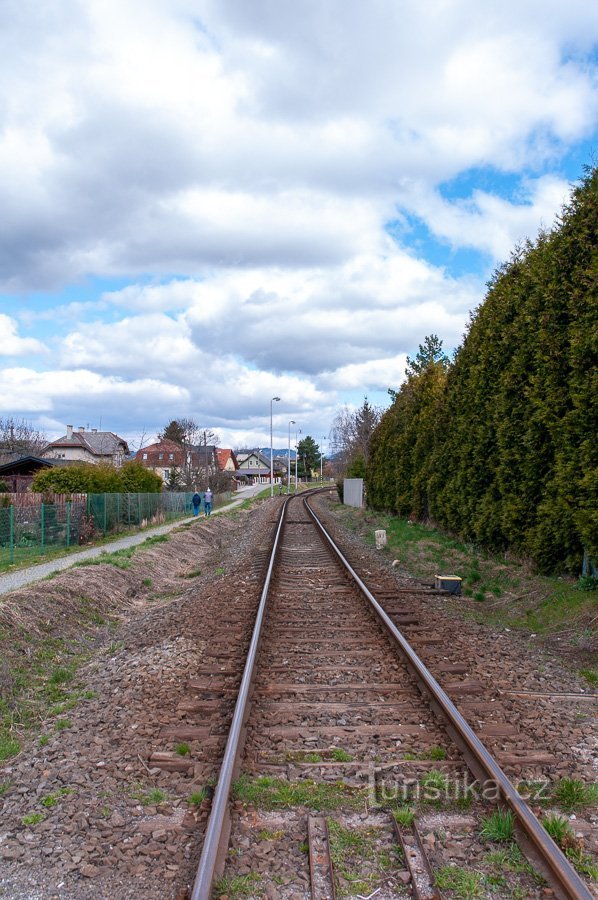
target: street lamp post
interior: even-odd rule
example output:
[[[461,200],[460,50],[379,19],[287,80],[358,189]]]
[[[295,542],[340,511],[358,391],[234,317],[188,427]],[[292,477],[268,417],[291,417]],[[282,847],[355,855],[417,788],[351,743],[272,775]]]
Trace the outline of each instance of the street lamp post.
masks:
[[[297,467],[298,463],[298,434],[302,433],[301,428],[296,432],[295,447],[296,452],[295,465],[295,494],[298,490],[298,471]]]
[[[323,449],[325,438],[323,437],[321,438],[320,455],[320,481],[322,485],[323,483]]]
[[[291,425],[296,424],[295,420],[289,420],[288,439],[288,464],[287,487],[287,494],[291,493],[290,492],[291,468],[290,445]]]
[[[270,405],[270,493],[271,499],[273,496],[273,402],[277,402],[280,401],[280,397],[276,396],[271,398]]]

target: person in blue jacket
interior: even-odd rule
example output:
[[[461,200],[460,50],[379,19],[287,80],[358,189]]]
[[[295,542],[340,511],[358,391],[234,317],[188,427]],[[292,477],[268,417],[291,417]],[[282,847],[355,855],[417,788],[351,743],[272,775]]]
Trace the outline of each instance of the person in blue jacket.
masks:
[[[194,516],[198,516],[201,503],[201,497],[199,493],[195,492],[192,498],[193,512]]]

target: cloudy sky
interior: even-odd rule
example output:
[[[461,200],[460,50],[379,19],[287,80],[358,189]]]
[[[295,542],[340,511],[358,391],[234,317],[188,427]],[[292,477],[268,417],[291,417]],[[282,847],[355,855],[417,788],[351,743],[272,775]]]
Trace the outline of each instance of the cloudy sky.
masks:
[[[572,185],[596,156],[598,4],[579,0],[204,0],[0,0],[0,417],[23,417],[57,438],[69,423],[116,431],[137,446],[174,417],[188,416],[220,433],[222,446],[268,445],[270,398],[280,396],[274,407],[275,445],[286,446],[290,419],[317,439],[328,434],[336,409],[364,398],[385,405],[387,388],[400,385],[406,360],[429,333],[437,333],[448,351],[459,345],[471,310],[483,299],[487,278],[519,242],[552,224]]]

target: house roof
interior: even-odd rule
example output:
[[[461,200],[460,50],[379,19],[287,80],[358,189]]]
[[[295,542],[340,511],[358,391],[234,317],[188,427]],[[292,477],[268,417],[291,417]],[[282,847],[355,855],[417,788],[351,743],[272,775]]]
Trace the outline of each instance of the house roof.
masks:
[[[177,443],[169,439],[163,439],[159,441],[141,448],[137,452],[136,457],[141,457],[143,453],[165,452],[166,453],[182,452],[182,447]]]
[[[264,454],[257,450],[250,451],[244,451],[237,454],[237,458],[239,465],[246,462],[250,457],[254,457],[259,463],[259,465],[266,466],[269,470],[270,464],[270,459]]]
[[[229,459],[232,460],[235,469],[238,469],[238,463],[233,450],[226,448],[216,448],[215,451],[218,467],[222,472],[224,469]]]
[[[111,456],[123,449],[128,454],[129,450],[127,442],[112,431],[74,431],[71,436],[65,435],[47,445],[44,449],[44,453],[53,448],[70,448],[81,447],[96,456]]]
[[[41,468],[61,467],[79,463],[77,460],[51,459],[44,459],[30,455],[27,455],[0,465],[0,475],[7,475],[29,474]]]

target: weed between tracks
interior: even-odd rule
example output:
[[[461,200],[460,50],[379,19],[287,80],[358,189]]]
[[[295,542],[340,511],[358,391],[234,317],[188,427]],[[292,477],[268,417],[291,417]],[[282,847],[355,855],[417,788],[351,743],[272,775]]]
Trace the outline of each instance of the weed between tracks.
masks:
[[[267,776],[252,778],[243,774],[233,786],[233,798],[245,804],[266,810],[287,809],[300,806],[316,811],[332,810],[342,808],[363,809],[368,801],[368,788],[356,788],[341,782],[317,782],[309,780],[292,782]]]
[[[380,845],[379,839],[385,830],[379,827],[348,828],[333,820],[328,820],[329,845],[336,881],[337,893],[341,896],[360,894],[368,894],[380,883],[380,879],[395,866],[400,853],[397,848],[388,848]]]

